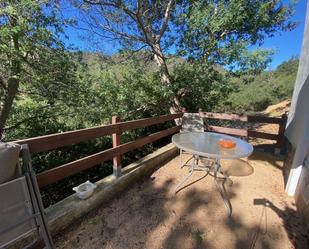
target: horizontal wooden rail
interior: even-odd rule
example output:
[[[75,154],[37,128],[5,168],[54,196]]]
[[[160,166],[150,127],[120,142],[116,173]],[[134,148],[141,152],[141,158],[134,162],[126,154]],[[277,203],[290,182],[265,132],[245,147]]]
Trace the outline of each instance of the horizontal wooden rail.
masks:
[[[115,133],[120,133],[124,131],[162,123],[176,119],[182,117],[183,113],[178,113],[176,114],[172,114],[155,117],[116,123],[118,124],[113,124],[84,129],[77,130],[37,137],[21,140],[15,141],[16,143],[21,144],[28,144],[30,151],[32,154],[46,151],[59,148],[70,145],[76,144],[83,141],[93,139],[107,135],[111,135]]]
[[[261,132],[250,130],[248,130],[248,137],[259,138],[271,140],[275,140],[277,141],[279,139],[279,135],[278,134],[274,134]]]
[[[206,126],[207,130],[207,131],[211,131],[226,134],[233,135],[243,137],[247,137],[248,135],[248,131],[245,129],[241,129],[229,128],[218,126],[208,126],[210,125]]]
[[[243,137],[249,137],[266,139],[271,140],[276,140],[276,142],[279,138],[279,136],[278,134],[274,134],[261,132],[251,130],[241,129],[230,128],[217,126],[207,126],[209,132],[210,131],[226,134]]]
[[[179,118],[183,117],[183,113],[177,113],[175,114],[163,115],[163,116],[148,118],[130,121],[122,122],[117,123],[117,124],[119,127],[119,132],[121,133],[128,130],[133,129],[140,128],[153,125],[162,123],[173,120]]]
[[[282,118],[270,117],[261,116],[257,116],[249,115],[247,117],[247,121],[253,123],[261,123],[278,124],[282,124],[286,121]]]
[[[213,119],[225,120],[238,121],[242,121],[246,122],[247,120],[247,116],[242,116],[235,114],[218,113],[204,112],[199,112],[200,116],[204,118]]]
[[[272,117],[261,116],[255,115],[241,115],[233,114],[219,113],[203,112],[199,112],[200,116],[204,118],[211,119],[224,120],[235,121],[239,121],[257,123],[265,123],[276,124],[280,124],[284,123],[284,119],[280,118]]]
[[[87,140],[92,139],[106,135],[110,135],[118,131],[118,125],[107,125],[105,126],[95,127],[91,128],[83,129],[55,134],[48,135],[42,136],[21,140],[15,142],[19,144],[28,144],[31,154],[42,152],[66,146],[71,145]]]
[[[164,130],[150,135],[128,143],[122,144],[114,148],[111,148],[95,154],[77,160],[54,168],[43,172],[38,174],[37,177],[39,187],[45,186],[62,179],[94,166],[100,163],[113,158],[114,157],[128,152],[160,139],[169,135],[172,135],[180,130],[181,126],[175,126],[175,127]]]

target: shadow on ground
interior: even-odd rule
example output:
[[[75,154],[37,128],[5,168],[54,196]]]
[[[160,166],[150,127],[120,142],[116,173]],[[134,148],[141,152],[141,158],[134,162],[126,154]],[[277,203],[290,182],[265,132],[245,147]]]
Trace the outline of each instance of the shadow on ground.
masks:
[[[116,198],[107,203],[102,203],[102,207],[92,212],[71,226],[55,238],[57,248],[77,249],[81,248],[94,249],[99,248],[130,249],[142,249],[146,248],[153,249],[185,249],[189,248],[244,249],[258,248],[263,249],[308,248],[306,233],[302,233],[302,222],[294,207],[287,203],[283,196],[283,182],[280,171],[276,165],[270,166],[273,162],[263,163],[251,156],[249,163],[253,170],[244,169],[245,177],[235,177],[233,186],[226,189],[233,205],[233,215],[229,219],[220,195],[214,185],[211,176],[202,177],[206,172],[197,172],[188,183],[188,187],[183,189],[176,196],[174,193],[175,187],[179,181],[186,173],[186,169],[180,169],[177,158],[171,161],[157,171],[150,177],[142,180]]]

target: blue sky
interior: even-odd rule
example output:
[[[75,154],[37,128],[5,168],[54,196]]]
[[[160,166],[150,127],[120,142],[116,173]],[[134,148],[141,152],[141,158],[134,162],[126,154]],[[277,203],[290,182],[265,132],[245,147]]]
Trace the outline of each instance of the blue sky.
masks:
[[[303,35],[304,31],[304,27],[306,15],[306,0],[299,0],[296,6],[295,12],[292,20],[297,22],[298,24],[294,30],[277,34],[271,38],[267,38],[261,48],[267,48],[274,49],[278,52],[273,56],[273,62],[269,65],[269,69],[273,69],[277,67],[280,63],[289,59],[293,56],[299,56],[301,49]],[[66,29],[66,33],[70,39],[65,42],[68,44],[72,44],[81,50],[88,51],[96,51],[96,47],[84,38],[90,35],[83,32],[70,27]],[[117,49],[114,44],[110,44],[105,42],[103,49],[107,54],[115,53]],[[66,17],[72,17],[76,15],[76,12],[68,7],[65,11]],[[287,0],[283,1],[286,2],[290,2]]]
[[[282,62],[287,60],[293,56],[299,56],[301,49],[303,35],[304,31],[304,27],[306,15],[306,0],[299,0],[296,6],[295,13],[292,20],[298,22],[298,26],[294,30],[280,34],[276,34],[273,38],[267,38],[262,46],[264,48],[272,48],[277,50],[277,54],[273,58],[273,60],[270,66],[271,70],[277,66]]]

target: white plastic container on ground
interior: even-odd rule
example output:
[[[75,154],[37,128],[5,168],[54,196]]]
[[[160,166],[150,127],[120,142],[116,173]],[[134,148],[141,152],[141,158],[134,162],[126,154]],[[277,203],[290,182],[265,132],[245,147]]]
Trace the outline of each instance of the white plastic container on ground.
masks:
[[[77,195],[80,199],[86,199],[90,197],[93,193],[93,192],[96,187],[97,186],[89,181],[85,181],[87,182],[81,184],[78,186],[73,188]]]

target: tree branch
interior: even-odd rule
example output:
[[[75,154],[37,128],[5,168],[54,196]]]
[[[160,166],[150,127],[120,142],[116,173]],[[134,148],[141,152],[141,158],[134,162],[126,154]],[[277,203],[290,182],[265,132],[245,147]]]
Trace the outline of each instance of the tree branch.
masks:
[[[169,19],[170,17],[171,11],[175,3],[175,1],[174,0],[170,0],[167,5],[164,15],[164,18],[161,30],[160,31],[157,39],[158,39],[159,42],[162,37],[168,26]]]
[[[146,40],[146,43],[150,46],[152,47],[151,43],[152,44],[154,43],[153,38],[152,32],[149,31],[149,27],[147,31],[147,29],[146,25],[143,23],[142,19],[143,13],[141,13],[142,9],[142,4],[141,0],[138,0],[138,5],[136,13],[135,12],[136,19],[135,19],[139,28],[144,35]]]

